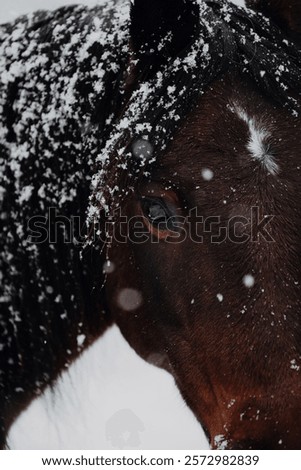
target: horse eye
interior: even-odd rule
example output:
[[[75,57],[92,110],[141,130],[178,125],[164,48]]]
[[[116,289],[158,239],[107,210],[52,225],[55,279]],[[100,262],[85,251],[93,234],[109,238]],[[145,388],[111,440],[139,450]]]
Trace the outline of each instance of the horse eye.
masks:
[[[158,198],[148,198],[146,197],[142,199],[141,204],[144,215],[155,229],[162,231],[167,231],[165,230],[173,231],[177,230],[175,225],[176,219],[176,214],[162,199]]]

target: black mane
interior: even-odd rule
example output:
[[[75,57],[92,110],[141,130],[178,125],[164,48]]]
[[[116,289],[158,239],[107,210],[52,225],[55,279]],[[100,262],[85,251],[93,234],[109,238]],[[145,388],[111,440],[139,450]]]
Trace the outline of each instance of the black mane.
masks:
[[[103,301],[101,296],[102,266],[99,254],[90,252],[81,257],[80,237],[83,231],[95,158],[111,129],[122,99],[121,81],[127,63],[128,25],[128,10],[109,0],[107,5],[91,9],[79,6],[65,7],[53,12],[40,12],[19,18],[14,23],[0,26],[0,328],[0,447],[11,421],[26,401],[42,391],[72,359],[102,331],[109,322],[103,310]],[[43,226],[41,238],[36,229]]]

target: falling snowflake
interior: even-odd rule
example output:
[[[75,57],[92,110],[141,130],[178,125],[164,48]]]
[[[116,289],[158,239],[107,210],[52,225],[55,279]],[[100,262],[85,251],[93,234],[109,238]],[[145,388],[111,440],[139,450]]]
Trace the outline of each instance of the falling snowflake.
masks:
[[[202,178],[206,181],[211,181],[213,179],[214,175],[213,171],[209,169],[206,168],[202,170]]]
[[[253,275],[249,274],[248,274],[243,277],[243,282],[244,286],[248,288],[252,288],[255,284],[255,279]]]
[[[135,289],[131,288],[123,288],[118,294],[117,299],[117,303],[123,310],[128,311],[128,312],[137,310],[142,304],[143,302],[142,296],[140,292]]]

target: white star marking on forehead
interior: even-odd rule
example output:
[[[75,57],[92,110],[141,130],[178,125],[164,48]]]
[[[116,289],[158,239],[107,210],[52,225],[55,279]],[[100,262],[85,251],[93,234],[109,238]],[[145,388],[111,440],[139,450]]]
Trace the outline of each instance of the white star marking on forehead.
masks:
[[[249,129],[250,136],[247,144],[247,148],[251,156],[254,160],[259,161],[269,174],[273,175],[277,175],[280,169],[278,163],[276,162],[274,157],[271,153],[268,146],[267,141],[271,134],[267,129],[265,129],[261,123],[257,123],[255,119],[250,117],[243,109],[238,106],[234,106],[234,111],[242,121],[246,123]]]

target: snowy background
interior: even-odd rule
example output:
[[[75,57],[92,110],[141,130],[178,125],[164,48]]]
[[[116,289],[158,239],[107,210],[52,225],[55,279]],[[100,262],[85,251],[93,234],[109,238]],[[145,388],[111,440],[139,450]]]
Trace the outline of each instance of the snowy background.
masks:
[[[11,429],[9,443],[11,449],[192,449],[207,449],[208,445],[200,426],[182,399],[169,374],[145,363],[132,351],[120,334],[118,329],[114,327],[81,357],[60,380],[53,391],[48,391],[40,398],[34,401],[30,407],[19,418]],[[3,0],[0,4],[0,22],[7,22],[24,13],[45,8],[53,9],[62,5],[77,3],[73,0]],[[95,5],[98,0],[84,0],[79,3]],[[238,0],[234,3],[243,4],[243,0]]]

